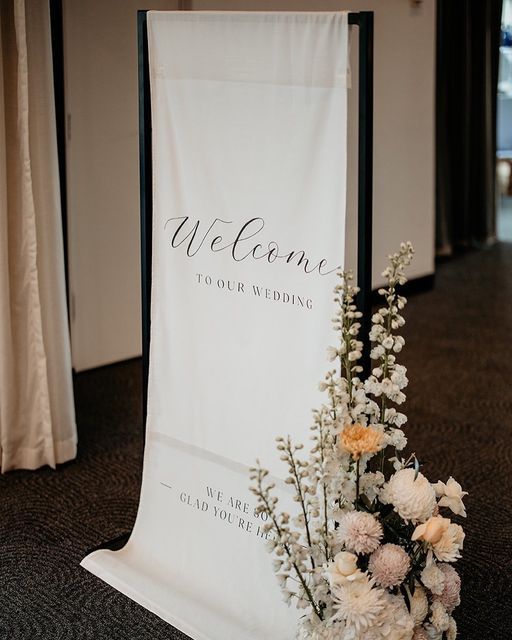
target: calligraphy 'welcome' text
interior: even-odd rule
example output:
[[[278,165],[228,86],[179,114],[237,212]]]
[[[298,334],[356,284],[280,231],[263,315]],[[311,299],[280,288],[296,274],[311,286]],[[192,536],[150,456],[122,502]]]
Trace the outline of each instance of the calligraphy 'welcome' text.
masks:
[[[214,253],[225,251],[229,251],[233,260],[237,262],[241,262],[247,259],[261,260],[271,263],[278,261],[301,267],[306,274],[317,273],[323,276],[329,275],[341,267],[329,268],[325,258],[312,263],[304,250],[282,250],[276,241],[271,240],[264,245],[252,240],[262,232],[265,226],[265,220],[260,217],[253,218],[244,223],[231,241],[227,240],[219,233],[227,227],[222,225],[231,225],[233,222],[215,218],[207,228],[198,220],[194,223],[189,216],[171,217],[165,222],[164,229],[171,226],[173,231],[170,242],[171,247],[175,249],[183,245],[188,257],[193,257],[202,250],[208,250]]]

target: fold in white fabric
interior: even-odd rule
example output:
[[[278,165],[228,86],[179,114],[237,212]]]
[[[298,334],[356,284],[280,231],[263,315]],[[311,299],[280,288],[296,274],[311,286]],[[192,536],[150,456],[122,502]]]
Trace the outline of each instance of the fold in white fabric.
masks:
[[[337,268],[343,264],[345,244],[347,19],[346,13],[148,13],[152,105],[154,205],[151,354],[146,451],[141,501],[136,526],[128,544],[121,552],[98,551],[83,561],[85,567],[197,640],[288,640],[294,637],[298,613],[284,606],[266,548],[262,518],[254,514],[255,500],[250,492],[248,468],[259,456],[278,480],[284,475],[274,444],[275,435],[288,433],[298,440],[307,441],[312,409],[322,400],[317,386],[328,367],[324,352],[331,339],[332,293]],[[283,508],[294,508],[281,481],[276,485]]]
[[[44,0],[8,0],[0,5],[0,416],[0,467],[3,472],[16,468],[35,469],[44,465],[54,466],[75,458],[77,442],[66,301],[55,117],[49,6]]]

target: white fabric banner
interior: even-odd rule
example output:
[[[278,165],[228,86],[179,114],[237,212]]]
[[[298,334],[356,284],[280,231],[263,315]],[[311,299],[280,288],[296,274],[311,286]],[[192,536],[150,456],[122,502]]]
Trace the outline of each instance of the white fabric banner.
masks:
[[[148,27],[152,97],[154,213],[151,349],[147,433],[141,501],[135,528],[126,547],[119,552],[99,551],[84,559],[83,566],[197,640],[291,640],[299,614],[283,604],[249,485],[248,467],[259,457],[277,479],[284,472],[275,449],[275,436],[289,434],[301,442],[308,438],[312,410],[322,399],[317,387],[327,368],[326,347],[332,340],[333,290],[336,269],[342,264],[345,243],[347,26],[347,13],[149,12]],[[284,483],[278,481],[283,505],[291,502]]]

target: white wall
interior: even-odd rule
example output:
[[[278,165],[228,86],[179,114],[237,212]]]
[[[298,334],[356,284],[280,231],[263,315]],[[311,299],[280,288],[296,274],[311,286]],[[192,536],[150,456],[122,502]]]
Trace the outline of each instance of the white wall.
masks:
[[[138,142],[137,35],[137,8],[177,9],[178,0],[64,0],[64,51],[66,84],[67,138],[68,224],[72,354],[74,369],[81,370],[139,355],[141,350]]]
[[[419,7],[413,8],[408,0],[274,0],[192,0],[192,10],[326,10],[375,11],[375,58],[374,185],[374,287],[382,283],[380,276],[388,254],[396,249],[401,240],[412,240],[416,249],[415,259],[409,271],[410,278],[434,273],[435,213],[434,150],[435,120],[435,0],[424,0]],[[354,81],[349,100],[349,185],[348,204],[349,226],[347,241],[347,267],[356,267],[357,150],[357,89]],[[351,57],[353,78],[357,81],[357,33],[354,34]]]

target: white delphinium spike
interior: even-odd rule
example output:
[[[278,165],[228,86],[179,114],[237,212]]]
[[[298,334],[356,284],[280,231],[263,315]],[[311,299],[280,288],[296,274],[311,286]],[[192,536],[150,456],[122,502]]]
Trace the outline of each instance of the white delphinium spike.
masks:
[[[408,384],[405,367],[397,364],[395,354],[401,352],[405,342],[404,338],[394,332],[404,325],[405,321],[401,313],[405,306],[406,298],[398,294],[396,288],[407,281],[404,270],[410,263],[414,253],[411,242],[401,244],[400,251],[389,256],[390,264],[382,274],[387,281],[387,286],[379,289],[379,294],[385,298],[386,306],[379,309],[372,317],[372,327],[370,333],[370,339],[373,345],[370,356],[379,363],[374,369],[364,385],[366,392],[374,396],[378,401],[380,408],[379,422],[387,427],[390,425],[401,426],[395,422],[396,410],[392,412],[388,406],[390,402],[399,405],[405,401],[406,397],[403,390]],[[399,423],[403,424],[407,418],[400,413]],[[382,465],[384,462],[384,454],[381,455]],[[405,443],[400,440],[399,446]]]

